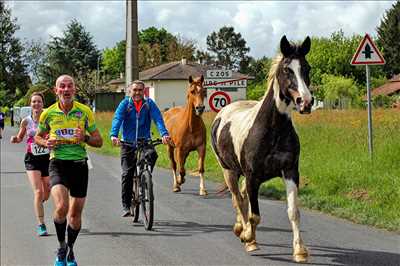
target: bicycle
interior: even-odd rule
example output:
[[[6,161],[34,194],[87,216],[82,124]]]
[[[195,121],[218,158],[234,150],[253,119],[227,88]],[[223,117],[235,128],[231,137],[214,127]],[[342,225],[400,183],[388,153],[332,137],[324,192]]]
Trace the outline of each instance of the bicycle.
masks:
[[[143,223],[146,230],[151,230],[153,225],[154,213],[154,199],[152,177],[151,169],[151,165],[144,153],[144,148],[148,145],[156,146],[163,143],[161,139],[151,140],[141,138],[137,140],[136,144],[128,142],[121,141],[121,145],[122,144],[136,148],[135,157],[136,155],[136,166],[134,170],[133,179],[132,199],[131,208],[131,213],[133,217],[133,221],[134,223],[138,222],[139,216],[139,209],[141,205],[143,219]]]

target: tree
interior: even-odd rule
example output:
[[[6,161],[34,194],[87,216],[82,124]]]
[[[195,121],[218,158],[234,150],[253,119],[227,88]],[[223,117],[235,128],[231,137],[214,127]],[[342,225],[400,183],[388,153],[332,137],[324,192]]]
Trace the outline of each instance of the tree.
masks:
[[[208,66],[213,66],[216,64],[215,59],[216,58],[209,53],[209,52],[201,50],[196,50],[195,55],[195,60],[199,61],[201,64],[210,65]]]
[[[246,61],[248,61],[246,54],[250,51],[250,47],[246,47],[246,41],[242,37],[240,33],[235,33],[234,28],[230,27],[224,26],[217,32],[213,32],[207,36],[207,50],[215,54],[216,58],[216,61],[219,66],[224,66],[228,69],[238,70],[240,71],[246,68]]]
[[[323,92],[324,100],[333,101],[339,101],[345,99],[350,100],[351,104],[354,105],[358,104],[360,99],[360,91],[357,86],[353,79],[349,78],[346,78],[342,76],[336,76],[328,74],[322,74],[322,83],[320,88]]]
[[[140,71],[169,62],[180,60],[184,57],[190,60],[194,60],[195,46],[195,42],[179,36],[175,36],[165,30],[164,28],[158,29],[154,27],[150,27],[139,32],[138,63]],[[102,71],[106,74],[107,78],[117,78],[120,73],[125,73],[125,65],[126,43],[124,39],[116,44],[113,48],[108,48],[103,51]]]
[[[127,41],[123,40],[119,42],[114,47],[105,49],[102,54],[102,70],[103,71],[107,78],[118,78],[120,74],[125,72],[125,62],[126,46],[126,42]]]
[[[139,44],[147,44],[152,48],[155,46],[159,46],[160,54],[160,64],[168,62],[168,58],[167,60],[169,50],[169,46],[171,42],[177,42],[177,38],[173,35],[165,30],[164,28],[158,29],[154,27],[150,27],[148,28],[143,30],[139,32]]]
[[[68,74],[76,78],[88,77],[93,70],[96,70],[100,54],[96,46],[93,42],[92,37],[77,20],[72,20],[67,26],[61,37],[52,37],[48,45],[48,51],[45,64],[41,68],[41,72],[40,76],[42,81],[46,83],[49,87],[53,86],[57,77],[62,74]],[[92,80],[88,80],[88,82],[92,82]]]
[[[11,106],[13,103],[22,93],[23,96],[28,89],[28,85],[30,81],[23,58],[23,47],[19,39],[14,36],[15,32],[20,28],[16,23],[16,19],[12,19],[10,10],[6,7],[5,2],[0,1],[0,96],[8,96],[6,97],[0,97],[0,106]]]
[[[44,64],[47,52],[47,48],[45,44],[39,40],[35,41],[36,40],[32,40],[30,41],[26,41],[24,45],[25,47],[25,53],[24,58],[28,68],[28,70],[31,75],[32,80],[34,83],[38,81],[39,81],[39,70],[40,66]]]
[[[386,63],[383,67],[387,78],[391,78],[392,76],[400,73],[400,13],[400,1],[395,2],[392,7],[392,8],[388,10],[382,19],[377,29],[378,36],[377,45],[380,47],[386,62]]]

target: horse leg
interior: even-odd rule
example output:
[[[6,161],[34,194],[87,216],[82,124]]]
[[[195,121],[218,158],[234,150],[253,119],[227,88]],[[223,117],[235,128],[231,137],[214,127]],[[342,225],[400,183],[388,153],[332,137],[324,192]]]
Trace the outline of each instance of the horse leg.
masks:
[[[293,180],[299,180],[298,170],[294,170],[292,171],[288,171],[284,172],[284,179],[286,186],[287,197],[288,207],[287,211],[288,213],[288,217],[292,226],[293,236],[293,260],[296,262],[306,262],[309,255],[306,247],[304,244],[300,234],[299,224],[300,222],[300,215],[298,207],[298,183]]]
[[[247,252],[255,251],[259,249],[256,242],[256,228],[260,221],[260,215],[258,201],[258,195],[259,187],[261,183],[259,178],[254,178],[256,177],[252,176],[246,179],[245,185],[242,189],[242,194],[246,196],[247,200],[248,212],[248,220],[246,226],[245,224],[244,232],[245,248]]]
[[[239,174],[233,171],[227,169],[223,169],[223,171],[225,182],[229,189],[232,195],[232,200],[233,206],[236,210],[236,222],[233,227],[233,231],[236,236],[240,237],[243,242],[243,240],[241,237],[243,229],[243,225],[245,224],[245,219],[247,219],[247,215],[245,211],[243,211],[243,199],[240,193],[239,188],[238,182],[239,178]]]
[[[207,190],[205,189],[204,180],[204,168],[205,154],[206,152],[205,143],[197,148],[198,154],[199,156],[198,165],[200,180],[200,189],[199,194],[202,196],[204,196],[208,194]]]
[[[177,168],[177,164],[175,160],[174,153],[174,148],[172,146],[168,145],[167,147],[168,151],[168,154],[171,162],[171,166],[173,174],[173,192],[179,192],[180,190],[179,186],[177,186],[177,177],[176,172]]]
[[[185,179],[184,177],[186,172],[184,167],[186,159],[188,155],[188,152],[185,152],[181,149],[183,148],[177,148],[176,153],[177,162],[179,166],[179,178],[177,178],[177,184],[178,186],[182,185],[185,181]]]

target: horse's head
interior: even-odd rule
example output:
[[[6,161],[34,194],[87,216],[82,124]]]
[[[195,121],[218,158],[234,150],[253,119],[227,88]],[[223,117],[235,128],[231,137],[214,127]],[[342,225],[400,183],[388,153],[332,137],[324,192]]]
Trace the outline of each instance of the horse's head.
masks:
[[[285,36],[283,36],[280,43],[280,49],[283,56],[276,73],[280,89],[279,97],[289,105],[292,101],[301,114],[310,113],[314,100],[309,89],[310,81],[309,76],[310,66],[305,57],[309,51],[311,46],[311,41],[308,36],[301,45],[294,45],[290,43]]]
[[[196,115],[201,116],[204,111],[205,107],[204,104],[204,100],[206,93],[204,87],[203,89],[204,76],[202,75],[201,77],[194,79],[190,75],[189,78],[189,82],[190,84],[187,93],[188,104],[193,106],[195,110]]]

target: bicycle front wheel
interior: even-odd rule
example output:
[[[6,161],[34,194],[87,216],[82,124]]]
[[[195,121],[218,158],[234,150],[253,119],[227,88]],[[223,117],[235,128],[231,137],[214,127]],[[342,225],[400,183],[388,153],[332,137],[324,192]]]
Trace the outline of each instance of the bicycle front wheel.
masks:
[[[139,207],[140,203],[139,196],[139,178],[134,178],[133,181],[132,199],[131,210],[131,214],[133,217],[133,222],[136,223],[138,222],[139,214]]]
[[[146,230],[151,230],[153,225],[154,207],[154,203],[153,186],[151,173],[149,171],[145,171],[142,173],[141,180],[141,190],[142,194],[141,203],[142,214],[144,226]]]

